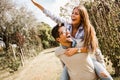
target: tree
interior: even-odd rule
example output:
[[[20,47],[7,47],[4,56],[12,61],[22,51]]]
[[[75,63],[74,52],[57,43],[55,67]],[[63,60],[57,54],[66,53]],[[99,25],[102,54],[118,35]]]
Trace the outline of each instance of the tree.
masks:
[[[41,25],[38,25],[38,27],[40,27],[38,30],[39,37],[41,38],[43,46],[44,49],[58,46],[59,45],[54,39],[51,35],[51,30],[52,30],[50,26],[47,24],[43,22],[42,21]]]
[[[18,65],[15,69],[15,66],[16,62],[21,61],[23,58],[23,54],[26,55],[27,55],[28,51],[27,53],[29,47],[30,47],[31,44],[32,46],[34,45],[30,43],[29,37],[35,34],[29,34],[30,29],[31,29],[37,25],[38,25],[38,23],[36,19],[32,13],[33,12],[27,11],[28,10],[24,7],[17,7],[11,2],[13,1],[7,0],[1,0],[0,3],[1,4],[0,7],[1,7],[0,10],[0,37],[2,37],[4,42],[5,42],[6,47],[5,50],[5,57],[6,61],[2,63],[7,63],[8,66],[5,67],[9,67],[13,69],[14,70],[19,67]],[[16,44],[15,51],[12,47],[13,44]],[[13,57],[13,55],[14,53],[16,57]],[[16,59],[17,56],[17,61]],[[23,64],[23,61],[22,62]]]
[[[105,56],[106,58],[107,56],[108,60],[112,62],[112,67],[114,68],[115,76],[120,76],[120,72],[119,74],[120,70],[120,34],[119,30],[120,20],[119,18],[120,6],[118,6],[120,3],[120,2],[116,4],[116,2],[107,0],[106,1],[100,0],[97,1],[92,4],[94,5],[88,6],[86,6],[90,8],[88,9],[89,13],[92,23],[94,26],[96,30],[98,39],[99,41],[100,47],[102,51],[102,52]]]

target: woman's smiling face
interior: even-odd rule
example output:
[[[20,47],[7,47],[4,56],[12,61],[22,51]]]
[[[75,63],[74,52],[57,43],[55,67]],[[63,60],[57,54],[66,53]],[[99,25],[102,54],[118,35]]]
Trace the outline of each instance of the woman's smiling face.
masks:
[[[75,25],[79,25],[81,20],[80,14],[78,9],[76,8],[74,8],[72,13],[71,16],[72,24]]]

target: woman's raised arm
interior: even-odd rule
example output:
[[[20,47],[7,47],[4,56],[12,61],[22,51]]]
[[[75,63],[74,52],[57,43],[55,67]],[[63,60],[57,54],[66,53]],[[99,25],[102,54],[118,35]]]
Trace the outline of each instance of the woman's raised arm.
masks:
[[[31,0],[33,4],[37,7],[42,11],[43,11],[43,12],[46,16],[50,18],[57,23],[64,23],[66,26],[68,22],[63,18],[62,18],[59,16],[57,16],[49,11],[49,10],[46,9],[41,5],[34,0]]]
[[[36,2],[35,0],[31,0],[33,4],[41,10],[43,11],[44,9],[44,7]]]

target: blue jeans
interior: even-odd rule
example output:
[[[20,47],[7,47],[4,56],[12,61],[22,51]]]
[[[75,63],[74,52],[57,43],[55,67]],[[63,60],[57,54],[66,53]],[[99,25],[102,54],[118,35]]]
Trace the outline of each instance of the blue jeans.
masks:
[[[66,66],[64,66],[61,76],[60,80],[69,80],[69,74],[68,74]]]
[[[100,79],[101,80],[113,80],[113,79],[106,69],[104,68],[102,64],[101,64],[97,61],[93,59],[92,59],[95,69],[95,71],[97,75]],[[61,79],[59,80],[69,80],[69,74],[68,74],[66,66],[64,66],[61,76]],[[106,73],[107,77],[104,77],[99,74],[102,72]]]
[[[92,59],[94,65],[95,71],[97,75],[100,79],[101,80],[113,80],[113,79],[106,69],[104,68],[102,64],[101,64],[97,61],[94,59]],[[108,77],[104,77],[99,74],[102,72],[104,72],[107,76]]]

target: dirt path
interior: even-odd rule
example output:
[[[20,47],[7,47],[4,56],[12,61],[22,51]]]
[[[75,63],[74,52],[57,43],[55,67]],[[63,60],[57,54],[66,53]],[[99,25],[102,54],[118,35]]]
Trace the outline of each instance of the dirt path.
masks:
[[[17,77],[11,78],[9,76],[9,79],[8,78],[4,80],[58,80],[59,80],[59,76],[62,70],[62,66],[59,60],[55,55],[54,52],[55,48],[51,49],[45,50],[39,54],[36,58],[33,59],[35,60],[30,61],[29,64],[25,65],[25,66],[18,74],[17,72],[15,76]]]
[[[62,66],[60,61],[59,60],[55,55],[54,50],[57,48],[51,48],[53,49],[48,49],[43,51],[36,57],[25,64],[25,66],[18,71],[13,74],[9,74],[9,72],[4,71],[6,70],[0,71],[0,80],[60,80],[60,74],[62,70]],[[116,79],[114,80],[118,80],[120,79]]]

